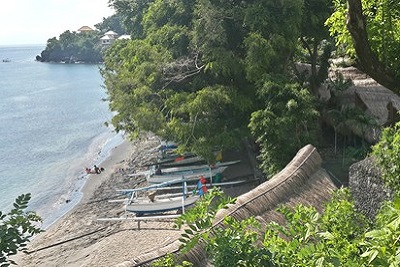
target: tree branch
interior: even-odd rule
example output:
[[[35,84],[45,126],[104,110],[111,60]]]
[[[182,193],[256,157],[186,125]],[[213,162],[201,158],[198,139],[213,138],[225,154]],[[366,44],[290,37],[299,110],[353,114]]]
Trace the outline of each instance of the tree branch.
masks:
[[[369,43],[365,19],[362,12],[362,7],[361,0],[348,0],[348,8],[347,27],[352,37],[359,64],[359,68],[366,73],[372,78],[382,85],[398,93],[400,92],[399,87],[400,82],[396,76],[395,72],[380,61],[375,53],[373,52]]]
[[[163,73],[167,82],[162,88],[166,88],[171,82],[179,83],[201,72],[205,65],[204,64],[199,66],[198,53],[192,58],[183,58],[169,64],[163,69]]]

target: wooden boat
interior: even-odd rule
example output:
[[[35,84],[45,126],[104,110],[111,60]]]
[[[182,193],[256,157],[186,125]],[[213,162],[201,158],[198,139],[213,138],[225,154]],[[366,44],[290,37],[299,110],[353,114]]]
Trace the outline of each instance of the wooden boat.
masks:
[[[147,166],[147,167],[159,165],[160,166],[169,166],[167,165],[175,166],[174,164],[178,164],[177,166],[183,161],[184,164],[191,164],[192,161],[197,161],[193,159],[190,158],[196,158],[196,157],[193,153],[187,152],[183,154],[176,154],[176,153],[168,155],[164,155],[160,157],[156,160],[156,162],[144,165],[142,166]]]
[[[140,203],[134,203],[127,206],[126,209],[127,212],[132,212],[136,214],[136,216],[142,216],[143,214],[152,213],[160,213],[169,211],[183,209],[181,208],[187,207],[195,203],[199,198],[199,196],[192,196],[182,199],[183,198],[178,198],[174,200],[158,202]]]
[[[181,179],[183,181],[196,181],[198,180],[200,176],[204,176],[204,178],[209,178],[216,175],[217,173],[221,173],[228,167],[226,166],[220,166],[222,167],[212,168],[202,169],[195,171],[190,171],[171,174],[161,175],[151,175],[147,176],[147,181],[150,183],[161,183],[173,180],[177,180]]]
[[[153,184],[149,186],[140,188],[122,189],[117,189],[116,191],[121,194],[129,194],[140,191],[153,191],[169,189],[172,190],[180,189],[181,187],[176,186],[172,186],[176,184],[182,183],[182,179],[175,179],[177,180],[168,181],[163,183],[157,184]],[[258,182],[260,180],[256,179],[252,179],[254,180],[240,180],[224,182],[214,183],[211,184],[209,183],[206,184],[207,187],[218,187],[231,186],[235,186],[248,183]],[[193,189],[197,187],[197,185],[187,185],[188,190],[189,189]],[[125,199],[119,200],[114,200],[111,202],[116,202],[127,201],[126,197]]]
[[[176,173],[195,170],[204,169],[215,168],[217,167],[228,166],[240,163],[240,159],[235,161],[223,162],[218,162],[215,164],[211,166],[206,164],[196,165],[180,166],[176,167],[162,168],[162,174],[168,174],[168,175]],[[126,175],[130,177],[135,177],[145,175],[143,176],[151,175],[155,174],[156,170],[155,166],[154,166],[148,170],[142,171],[141,171],[131,174]]]
[[[125,211],[125,215],[123,217],[111,218],[99,218],[98,221],[108,221],[133,220],[138,222],[138,229],[140,229],[140,222],[144,220],[162,220],[166,219],[177,218],[180,214],[170,214],[165,212],[176,210],[181,210],[181,214],[185,212],[185,208],[195,203],[201,196],[195,195],[189,195],[187,188],[187,181],[180,179],[179,180],[171,181],[160,184],[148,186],[147,187],[124,190],[118,190],[118,191],[131,194],[131,198],[123,200],[125,203],[124,207]],[[161,189],[165,190],[167,185],[177,184],[181,183],[182,193],[174,193],[168,194],[160,198],[151,198],[145,199],[142,197],[138,197],[138,193],[151,190]],[[133,213],[137,216],[133,217],[127,216]],[[112,201],[116,203],[121,201]],[[175,196],[180,195],[180,198]]]
[[[211,166],[206,164],[197,165],[193,165],[176,167],[162,168],[162,173],[165,174],[172,174],[181,172],[198,170],[203,169],[216,168],[224,166],[228,166],[240,163],[240,160],[235,160],[237,161],[222,162],[218,162]]]
[[[156,164],[154,165],[158,165],[162,167],[172,167],[183,166],[187,165],[204,163],[205,161],[202,157],[196,156],[192,156],[190,157],[178,157],[173,160],[174,161],[166,162],[159,162]]]

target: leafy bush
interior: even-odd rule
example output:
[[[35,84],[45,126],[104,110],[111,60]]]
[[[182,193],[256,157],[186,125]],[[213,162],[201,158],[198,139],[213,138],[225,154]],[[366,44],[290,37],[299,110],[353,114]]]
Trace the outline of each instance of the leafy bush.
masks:
[[[372,155],[374,155],[380,168],[382,172],[382,177],[386,185],[396,193],[396,195],[400,193],[400,132],[400,121],[392,127],[388,127],[383,129],[380,141],[372,147]]]
[[[167,255],[156,261],[150,266],[155,267],[192,267],[193,265],[192,263],[185,261],[183,261],[181,265],[179,264],[177,264],[177,260],[175,258],[172,254],[167,254]]]
[[[29,193],[20,195],[15,201],[13,205],[15,207],[7,214],[3,214],[0,210],[0,267],[12,265],[16,263],[8,257],[17,254],[18,251],[27,252],[26,246],[30,239],[33,235],[41,232],[42,230],[37,226],[41,219],[35,212],[30,211],[26,212],[31,195]]]
[[[333,192],[331,199],[325,207],[324,212],[320,213],[312,206],[297,205],[293,209],[281,206],[278,210],[286,219],[285,223],[279,224],[272,222],[262,226],[252,217],[239,221],[231,217],[225,217],[222,227],[211,227],[211,225],[191,221],[195,214],[206,215],[199,221],[204,221],[204,219],[214,217],[218,201],[214,204],[212,212],[200,212],[201,208],[205,209],[207,205],[200,205],[198,209],[188,211],[191,223],[182,236],[183,246],[192,248],[200,238],[204,240],[207,257],[214,266],[307,266],[330,267],[345,266],[349,267],[386,266],[394,267],[400,265],[399,237],[400,233],[400,198],[396,198],[394,202],[387,202],[380,211],[374,224],[366,220],[364,216],[356,211],[348,189],[341,189]],[[169,256],[159,266],[174,266],[174,259]],[[266,230],[262,244],[260,244],[260,227]],[[205,203],[215,197],[211,193]],[[184,223],[185,219],[179,222]]]
[[[278,266],[362,266],[364,260],[359,257],[359,252],[358,245],[363,236],[368,226],[367,222],[364,218],[356,212],[348,190],[343,190],[334,191],[331,201],[326,205],[324,213],[318,213],[314,207],[308,207],[301,205],[296,206],[293,210],[283,207],[278,210],[283,214],[287,222],[284,226],[273,223],[268,224],[264,240],[264,246],[273,254],[272,261]]]
[[[368,263],[372,266],[386,266],[393,267],[400,266],[400,251],[399,247],[400,231],[400,198],[397,197],[393,202],[386,202],[382,207],[377,217],[376,226],[370,231],[365,234],[365,238],[361,244],[364,253],[360,256],[368,259]]]

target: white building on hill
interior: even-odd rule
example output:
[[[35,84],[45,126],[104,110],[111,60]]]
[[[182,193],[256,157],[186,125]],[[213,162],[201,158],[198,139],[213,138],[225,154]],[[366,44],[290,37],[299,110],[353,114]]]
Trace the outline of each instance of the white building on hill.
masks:
[[[113,31],[109,31],[105,33],[104,36],[100,38],[101,44],[104,46],[108,46],[112,44],[118,37],[118,34]]]

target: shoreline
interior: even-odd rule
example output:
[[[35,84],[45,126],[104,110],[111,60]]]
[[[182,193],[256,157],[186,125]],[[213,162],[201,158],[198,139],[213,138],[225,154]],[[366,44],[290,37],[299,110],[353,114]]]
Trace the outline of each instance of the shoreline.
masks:
[[[154,149],[160,144],[158,139],[154,136],[147,136],[141,140],[134,142],[125,141],[119,145],[111,149],[108,157],[99,165],[106,170],[99,174],[87,174],[87,180],[81,191],[83,196],[77,204],[43,232],[33,238],[27,247],[30,254],[18,253],[14,259],[20,266],[105,266],[113,266],[131,259],[156,248],[161,247],[179,238],[181,231],[173,228],[173,222],[147,222],[141,225],[140,231],[136,222],[123,221],[101,222],[96,219],[103,217],[121,217],[124,212],[123,205],[119,203],[110,203],[106,200],[116,197],[116,189],[147,185],[145,177],[137,178],[128,177],[128,174],[137,171],[143,165],[151,161],[156,155]],[[120,167],[124,169],[123,173],[119,172]]]
[[[56,224],[66,216],[70,213],[74,212],[74,210],[78,208],[92,197],[94,192],[102,183],[106,181],[108,177],[112,175],[112,171],[116,169],[119,165],[123,166],[123,164],[129,157],[132,149],[132,145],[129,141],[124,139],[121,143],[110,149],[107,156],[102,160],[100,160],[97,164],[105,169],[102,173],[98,174],[82,174],[85,180],[79,191],[80,196],[76,203],[63,214],[58,218],[44,228],[46,231]]]
[[[82,196],[80,200],[77,205],[81,204],[89,199],[93,194],[97,187],[99,187],[102,183],[106,181],[109,176],[111,176],[114,171],[118,168],[124,168],[124,163],[129,159],[133,144],[128,141],[129,140],[125,140],[120,144],[119,144],[110,150],[109,154],[103,161],[99,163],[99,166],[104,168],[104,171],[99,174],[87,174],[87,180],[81,189]]]
[[[82,157],[74,158],[70,167],[69,172],[65,177],[64,183],[59,185],[57,193],[52,196],[52,201],[48,201],[43,203],[36,203],[37,209],[32,208],[43,218],[42,229],[46,230],[76,207],[82,200],[85,196],[84,188],[93,181],[87,173],[86,174],[84,168],[88,163],[88,166],[95,164],[99,166],[104,164],[109,165],[108,161],[112,161],[114,150],[118,150],[115,152],[122,151],[124,154],[124,146],[127,146],[129,142],[124,138],[123,134],[118,133],[111,134],[108,132],[98,136],[92,143]]]
[[[87,176],[87,180],[82,190],[83,195],[79,203],[45,231],[31,240],[27,247],[29,254],[18,253],[14,259],[20,266],[29,267],[44,267],[53,266],[74,267],[79,266],[83,267],[96,266],[100,267],[117,266],[133,266],[133,260],[147,253],[169,245],[181,237],[182,230],[174,228],[174,221],[143,221],[138,230],[138,223],[134,221],[98,221],[99,218],[120,218],[124,216],[125,210],[121,202],[111,202],[107,201],[117,197],[117,189],[141,187],[148,185],[145,176],[132,176],[131,174],[145,170],[144,166],[152,162],[157,155],[156,149],[160,144],[160,140],[152,134],[148,134],[137,141],[131,142],[126,141],[112,149],[107,159],[100,166],[106,169],[100,174],[91,174]],[[247,162],[245,153],[236,153],[224,156],[224,160],[228,161],[241,156],[243,162],[224,172],[224,177],[235,178],[240,173],[244,176],[249,176],[252,170],[251,165]],[[256,185],[249,184],[231,189],[231,195],[236,196],[248,191]],[[124,171],[120,172],[121,167]]]

